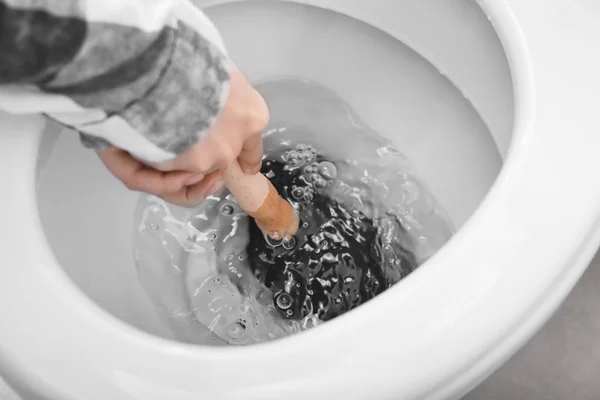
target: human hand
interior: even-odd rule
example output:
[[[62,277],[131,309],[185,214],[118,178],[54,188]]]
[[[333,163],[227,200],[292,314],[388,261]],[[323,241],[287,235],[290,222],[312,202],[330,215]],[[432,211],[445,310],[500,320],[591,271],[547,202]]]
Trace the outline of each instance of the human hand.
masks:
[[[261,135],[269,120],[269,113],[265,101],[251,85],[239,70],[235,69],[230,72],[230,91],[228,99],[210,132],[192,148],[174,159],[154,167],[149,167],[122,150],[115,148],[107,148],[98,153],[100,158],[112,174],[122,181],[129,189],[153,194],[171,203],[183,206],[195,206],[208,196],[220,190],[223,186],[222,171],[233,161],[237,159],[245,173],[254,174],[260,171],[263,152]]]

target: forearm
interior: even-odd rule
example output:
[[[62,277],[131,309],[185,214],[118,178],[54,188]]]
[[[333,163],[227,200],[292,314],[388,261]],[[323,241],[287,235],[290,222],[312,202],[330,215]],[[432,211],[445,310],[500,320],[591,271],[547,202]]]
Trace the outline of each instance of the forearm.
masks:
[[[108,145],[119,147],[146,161],[157,162],[169,159],[193,146],[212,126],[228,95],[230,65],[217,33],[198,10],[186,2],[158,0],[104,0],[100,1],[68,0],[0,0],[0,108],[15,113],[40,112],[83,133],[84,144],[98,148]]]

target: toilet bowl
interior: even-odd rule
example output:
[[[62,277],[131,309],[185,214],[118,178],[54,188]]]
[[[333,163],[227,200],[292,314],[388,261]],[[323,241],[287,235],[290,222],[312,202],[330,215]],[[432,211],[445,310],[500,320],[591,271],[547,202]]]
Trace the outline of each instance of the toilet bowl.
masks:
[[[552,314],[582,274],[600,242],[600,147],[598,105],[600,59],[592,49],[600,48],[600,9],[592,0],[483,0],[476,2],[457,0],[349,0],[247,1],[196,0],[219,27],[233,59],[255,81],[286,74],[315,80],[337,91],[367,123],[405,152],[457,227],[455,236],[432,258],[404,280],[367,303],[315,329],[269,343],[244,347],[220,347],[179,343],[158,316],[137,281],[131,251],[133,212],[138,195],[125,190],[78,141],[76,136],[38,118],[0,114],[0,181],[4,185],[0,216],[0,374],[26,399],[74,400],[303,399],[458,399],[482,381],[521,347]],[[406,46],[437,70],[467,102],[455,107],[434,99],[445,99],[446,93],[412,64],[393,59],[397,46]],[[409,120],[399,124],[394,112],[413,103],[428,105],[419,127]],[[490,137],[469,136],[439,145],[445,129],[487,131]],[[276,31],[243,30],[239,23],[273,21]],[[313,33],[309,50],[295,42],[307,28]],[[414,73],[415,88],[401,78],[400,69]],[[249,53],[245,36],[262,41]],[[350,55],[353,45],[361,46],[363,58]],[[474,113],[476,120],[453,118],[459,113]],[[411,89],[410,101],[398,96]],[[340,40],[361,31],[345,43]]]

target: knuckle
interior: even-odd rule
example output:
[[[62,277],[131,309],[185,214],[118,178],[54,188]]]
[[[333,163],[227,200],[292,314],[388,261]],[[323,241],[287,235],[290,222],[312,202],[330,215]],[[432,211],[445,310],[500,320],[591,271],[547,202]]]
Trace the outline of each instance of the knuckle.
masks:
[[[268,124],[270,119],[269,111],[266,102],[258,92],[254,90],[254,94],[248,102],[243,110],[240,110],[240,114],[239,117],[243,125],[251,132],[260,132],[264,130]]]
[[[200,173],[205,174],[210,173],[213,168],[213,163],[212,163],[207,160],[203,160],[198,162],[198,171],[200,171]]]
[[[249,123],[250,129],[253,132],[260,132],[264,130],[267,126],[269,122],[269,114],[266,105],[259,105],[255,111],[251,113],[251,119]]]

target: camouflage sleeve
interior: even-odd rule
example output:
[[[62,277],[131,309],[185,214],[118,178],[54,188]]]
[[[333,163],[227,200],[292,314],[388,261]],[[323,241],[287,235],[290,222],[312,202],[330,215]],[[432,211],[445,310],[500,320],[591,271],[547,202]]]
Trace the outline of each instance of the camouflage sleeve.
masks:
[[[148,162],[165,161],[190,148],[211,128],[228,95],[230,63],[218,33],[201,11],[185,0],[0,0],[0,109],[15,113],[41,113],[79,132],[85,145],[97,149],[110,145],[119,147]]]

